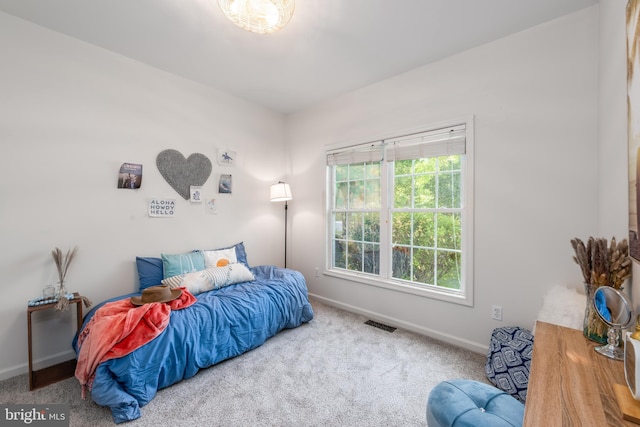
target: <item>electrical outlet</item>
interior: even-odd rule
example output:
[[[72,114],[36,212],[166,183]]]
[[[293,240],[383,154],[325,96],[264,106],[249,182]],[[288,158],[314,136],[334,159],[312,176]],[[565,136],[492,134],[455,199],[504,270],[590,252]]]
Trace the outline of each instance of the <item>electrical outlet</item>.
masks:
[[[317,266],[315,269],[315,277],[319,277],[319,269]]]
[[[493,305],[491,315],[492,319],[502,321],[503,319],[503,310],[501,306]]]

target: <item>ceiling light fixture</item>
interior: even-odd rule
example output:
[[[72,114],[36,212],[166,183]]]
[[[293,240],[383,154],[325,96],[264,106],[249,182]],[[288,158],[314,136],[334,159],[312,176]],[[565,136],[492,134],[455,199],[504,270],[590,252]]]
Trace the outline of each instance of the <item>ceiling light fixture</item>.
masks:
[[[227,17],[238,26],[246,30],[259,34],[272,33],[284,27],[290,20],[293,14],[295,6],[295,0],[218,0],[219,5]]]

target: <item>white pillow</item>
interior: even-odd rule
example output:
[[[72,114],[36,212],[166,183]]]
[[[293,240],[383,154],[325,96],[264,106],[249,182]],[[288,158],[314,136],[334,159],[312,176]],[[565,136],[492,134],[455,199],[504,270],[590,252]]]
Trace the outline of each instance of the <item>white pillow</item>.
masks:
[[[240,283],[255,280],[254,276],[251,272],[244,264],[240,263],[235,263],[227,266],[229,270],[229,284]]]
[[[205,268],[223,267],[229,264],[233,264],[238,262],[235,247],[230,248],[218,250],[206,250],[202,251],[203,257],[204,255]]]
[[[239,263],[235,263],[220,267],[209,268],[204,270],[175,276],[162,280],[162,285],[167,285],[171,288],[186,287],[187,290],[194,295],[233,284],[238,283],[255,280],[255,278],[249,269]]]

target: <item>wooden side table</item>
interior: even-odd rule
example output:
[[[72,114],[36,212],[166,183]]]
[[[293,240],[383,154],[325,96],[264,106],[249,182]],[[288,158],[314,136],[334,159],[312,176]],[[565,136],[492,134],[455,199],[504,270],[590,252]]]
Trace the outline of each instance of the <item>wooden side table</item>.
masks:
[[[29,389],[32,390],[43,387],[73,376],[75,372],[76,362],[76,358],[67,361],[35,371],[33,370],[32,349],[32,313],[37,311],[46,310],[53,310],[57,302],[47,304],[34,306],[28,306],[27,310],[28,330],[28,351],[29,373]],[[82,300],[80,295],[76,292],[73,299],[69,299],[69,305],[76,304],[77,320],[77,330],[80,330],[82,323]]]

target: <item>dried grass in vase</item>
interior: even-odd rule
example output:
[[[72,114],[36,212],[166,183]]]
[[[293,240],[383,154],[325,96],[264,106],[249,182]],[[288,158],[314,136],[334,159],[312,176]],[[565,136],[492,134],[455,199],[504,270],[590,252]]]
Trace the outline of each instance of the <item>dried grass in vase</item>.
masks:
[[[580,266],[585,286],[585,292],[587,296],[587,304],[583,328],[584,336],[599,343],[606,344],[607,327],[597,315],[592,307],[593,294],[599,286],[610,286],[616,289],[621,289],[625,281],[631,274],[631,261],[629,257],[629,247],[626,239],[619,243],[612,237],[610,246],[605,238],[597,238],[589,237],[586,244],[580,239],[576,238],[572,239],[571,243],[575,253],[573,259]]]
[[[52,252],[52,255],[58,272],[59,286],[59,297],[58,302],[55,307],[56,310],[61,311],[67,310],[69,303],[66,297],[65,278],[71,261],[75,258],[78,248],[76,245],[72,250],[68,250],[64,256],[62,252],[57,246]]]
[[[620,290],[626,279],[631,276],[631,262],[629,256],[628,240],[624,239],[618,244],[614,236],[611,240],[610,246],[605,238],[597,238],[589,237],[586,245],[581,239],[577,238],[572,239],[571,243],[575,253],[573,259],[580,266],[584,282],[590,284],[595,287],[604,286],[610,286]]]

